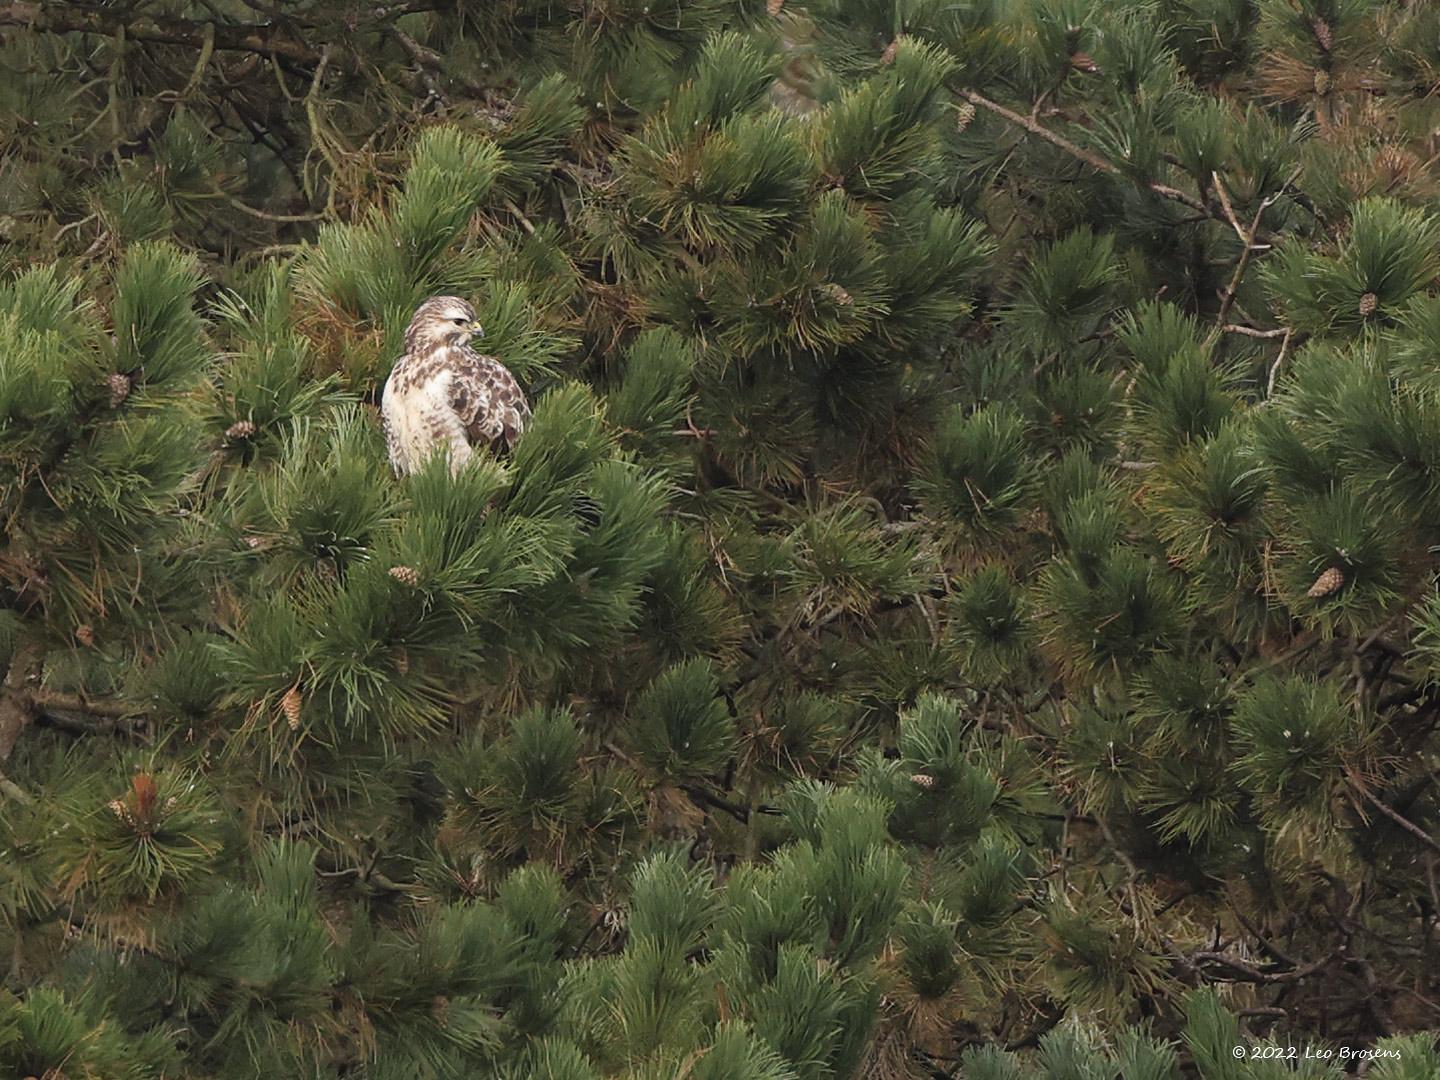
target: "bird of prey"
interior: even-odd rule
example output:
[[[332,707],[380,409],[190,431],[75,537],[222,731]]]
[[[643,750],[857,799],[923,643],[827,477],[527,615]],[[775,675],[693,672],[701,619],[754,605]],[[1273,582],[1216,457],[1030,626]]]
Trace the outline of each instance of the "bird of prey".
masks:
[[[415,472],[436,448],[445,448],[452,475],[460,471],[472,455],[476,444],[512,446],[529,421],[530,410],[524,394],[511,372],[495,358],[477,353],[470,345],[472,337],[484,335],[470,303],[453,296],[434,296],[423,302],[415,312],[404,336],[405,353],[396,363],[384,387],[381,408],[390,462],[397,476]]]

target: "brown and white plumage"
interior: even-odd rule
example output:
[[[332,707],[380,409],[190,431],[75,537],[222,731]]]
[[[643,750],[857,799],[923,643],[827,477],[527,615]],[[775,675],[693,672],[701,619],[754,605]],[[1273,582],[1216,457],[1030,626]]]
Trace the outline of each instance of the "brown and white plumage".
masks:
[[[452,473],[458,472],[472,456],[474,445],[501,442],[511,447],[528,423],[530,412],[526,398],[512,374],[497,359],[477,353],[470,345],[471,337],[482,334],[471,305],[458,297],[438,296],[428,299],[418,307],[404,336],[405,352],[395,365],[383,391],[381,409],[390,461],[397,475],[413,473],[439,446],[447,450]]]

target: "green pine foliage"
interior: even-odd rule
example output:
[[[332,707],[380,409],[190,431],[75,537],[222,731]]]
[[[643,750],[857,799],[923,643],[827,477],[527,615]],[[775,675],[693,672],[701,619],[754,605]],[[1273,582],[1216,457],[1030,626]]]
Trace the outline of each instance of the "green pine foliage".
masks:
[[[0,1075],[57,1080],[546,1078],[550,1080],[1269,1080],[1281,1076],[1425,1080],[1440,1074],[1437,721],[1440,716],[1440,188],[1434,178],[1440,62],[1433,6],[1334,0],[976,0],[504,0],[485,4],[139,3],[0,5]],[[412,310],[436,293],[465,296],[534,408],[517,446],[393,476],[376,410]]]

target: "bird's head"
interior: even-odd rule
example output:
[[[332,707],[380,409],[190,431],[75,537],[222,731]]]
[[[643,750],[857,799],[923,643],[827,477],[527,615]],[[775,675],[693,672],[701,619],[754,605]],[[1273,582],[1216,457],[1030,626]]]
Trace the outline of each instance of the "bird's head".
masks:
[[[476,336],[483,336],[483,330],[478,322],[472,305],[461,298],[450,296],[438,296],[427,299],[419,306],[413,316],[405,335],[406,349],[425,348],[441,344],[450,345],[463,345]]]

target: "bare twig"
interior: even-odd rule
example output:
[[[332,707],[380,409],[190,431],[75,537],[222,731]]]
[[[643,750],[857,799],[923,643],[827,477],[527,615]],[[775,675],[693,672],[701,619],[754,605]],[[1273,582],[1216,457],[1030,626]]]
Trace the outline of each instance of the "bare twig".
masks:
[[[1249,245],[1250,237],[1246,230],[1242,228],[1235,213],[1227,192],[1220,180],[1218,172],[1212,172],[1212,182],[1215,187],[1225,218],[1230,224],[1243,244]]]
[[[1224,214],[1240,238],[1243,248],[1232,275],[1223,295],[1216,321],[1217,328],[1214,337],[1224,328],[1254,251],[1268,250],[1271,245],[1257,243],[1256,239],[1263,215],[1298,176],[1298,169],[1280,190],[1263,199],[1256,210],[1248,229],[1242,228],[1236,215],[1223,182],[1218,172],[1212,172],[1212,183],[1221,202]]]
[[[679,784],[680,788],[694,799],[713,808],[721,810],[742,822],[748,822],[750,815],[749,808],[726,800],[699,785],[691,784]]]
[[[1262,330],[1238,324],[1225,324],[1220,327],[1221,332],[1233,333],[1257,339],[1273,339],[1282,337],[1291,333],[1290,329],[1284,327],[1267,330]]]
[[[1270,368],[1268,376],[1266,394],[1267,398],[1273,395],[1274,387],[1279,372],[1287,355],[1292,338],[1292,330],[1286,329],[1279,353]]]
[[[417,72],[430,98],[438,102],[443,108],[447,100],[435,80],[434,73],[442,69],[442,60],[438,54],[419,44],[412,36],[395,27],[391,27],[391,33],[414,63]]]
[[[1353,777],[1347,777],[1348,782],[1354,790],[1395,824],[1419,840],[1434,851],[1440,852],[1440,842],[1407,818],[1400,814]]]
[[[513,201],[507,198],[504,202],[505,207],[518,221],[527,234],[534,235],[535,231],[535,227],[521,210],[515,205]]]
[[[1194,964],[1206,963],[1225,968],[1235,973],[1237,977],[1233,981],[1265,983],[1291,982],[1300,980],[1319,971],[1332,962],[1334,956],[1328,956],[1304,966],[1280,972],[1262,970],[1243,960],[1220,952],[1209,951],[1190,954],[1189,958]]]
[[[1130,882],[1134,885],[1141,877],[1141,872],[1131,856],[1122,848],[1109,824],[1102,815],[1097,814],[1094,819],[1113,852],[1126,868]]]
[[[1111,175],[1124,175],[1118,166],[1041,125],[1037,120],[1025,116],[995,102],[972,90],[963,90],[959,93],[968,101],[1049,142],[1096,169]],[[1185,205],[1207,217],[1219,217],[1215,209],[1199,199],[1177,188],[1153,182],[1142,182],[1141,185],[1163,198]]]
[[[246,204],[237,198],[216,187],[215,193],[225,198],[230,205],[248,215],[260,219],[277,223],[304,222],[324,219],[326,214],[322,212],[312,212],[300,214],[280,214],[264,211]]]

